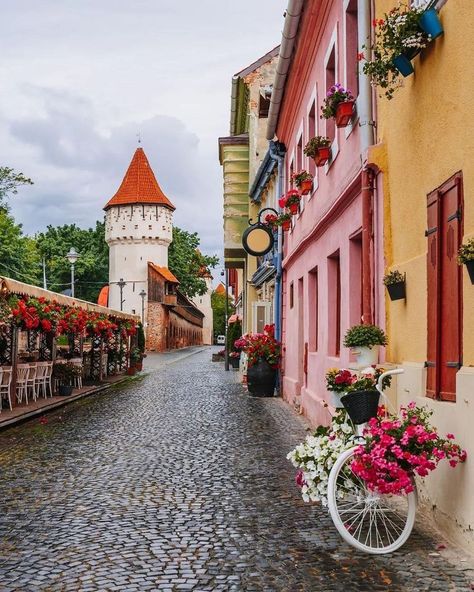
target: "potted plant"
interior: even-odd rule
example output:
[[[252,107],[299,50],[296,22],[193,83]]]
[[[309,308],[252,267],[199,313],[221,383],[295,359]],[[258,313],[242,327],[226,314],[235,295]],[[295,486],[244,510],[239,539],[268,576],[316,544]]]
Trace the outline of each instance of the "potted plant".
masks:
[[[264,220],[264,224],[272,228],[273,230],[277,225],[276,226],[276,221],[278,218],[277,214],[269,213],[265,215]]]
[[[288,231],[291,227],[291,223],[292,215],[288,213],[281,213],[276,219],[274,222],[275,226],[281,226],[283,231]]]
[[[233,351],[229,353],[229,362],[232,367],[232,368],[237,369],[239,368],[240,360],[240,351]]]
[[[285,195],[280,198],[279,203],[280,207],[287,208],[290,214],[294,215],[298,214],[301,197],[298,191],[294,189],[290,189]]]
[[[474,284],[474,238],[471,238],[459,248],[458,255],[457,257],[459,265],[466,265],[469,275],[472,284]]]
[[[248,334],[245,339],[246,343],[243,349],[247,355],[248,362],[247,381],[249,392],[257,396],[273,396],[276,382],[276,374],[280,359],[281,351],[280,343],[275,340],[274,335],[274,325],[268,325],[264,327],[264,333]]]
[[[331,154],[331,141],[328,137],[322,136],[315,136],[308,141],[304,149],[304,154],[309,157],[313,159],[317,167],[320,167],[325,165],[329,159]]]
[[[395,271],[390,272],[383,277],[383,282],[387,289],[391,300],[393,301],[406,298],[406,279],[405,275],[400,273],[398,270],[393,270]]]
[[[427,46],[431,39],[430,35],[423,30],[421,23],[424,13],[423,9],[409,7],[400,3],[382,18],[373,20],[374,38],[372,45],[363,47],[369,52],[369,56],[363,67],[363,72],[370,78],[373,85],[382,88],[386,97],[391,100],[394,93],[401,85],[399,75],[401,74],[405,77],[413,74],[414,70],[411,61],[418,53]],[[365,59],[364,54],[359,54],[359,59]]]
[[[331,86],[325,98],[321,107],[322,114],[321,118],[327,119],[334,118],[337,127],[345,127],[348,125],[352,118],[355,100],[350,90],[346,89],[340,84],[336,83],[335,85]]]
[[[58,363],[53,365],[53,377],[58,385],[58,394],[62,396],[67,396],[71,395],[73,390],[74,380],[82,374],[82,367],[68,362],[65,363]]]
[[[377,363],[379,346],[386,346],[387,339],[382,329],[374,325],[361,324],[353,326],[346,332],[343,343],[345,347],[351,348],[353,353],[356,357],[356,362],[359,368],[363,368]]]
[[[135,374],[137,369],[137,365],[141,363],[142,359],[142,354],[141,350],[137,347],[132,347],[130,351],[130,364],[128,369],[127,372],[130,376]]]
[[[377,493],[394,495],[407,494],[414,490],[413,479],[415,474],[424,477],[438,466],[439,460],[446,459],[452,467],[466,460],[467,453],[454,443],[454,434],[447,434],[445,438],[440,437],[435,427],[430,424],[429,420],[433,412],[425,407],[417,407],[415,402],[411,402],[405,407],[401,407],[400,416],[388,416],[384,413],[380,413],[370,420],[365,430],[365,440],[357,450],[351,465],[352,472],[364,481],[368,489]]]
[[[342,403],[354,424],[359,425],[365,423],[377,415],[380,394],[376,387],[378,379],[385,370],[382,368],[373,368],[371,367],[354,378],[352,383],[346,387],[346,392],[341,398]],[[383,379],[382,386],[384,388],[390,386],[392,376],[388,376]]]
[[[348,388],[358,377],[349,370],[345,369],[330,368],[326,373],[326,386],[331,395],[331,405],[337,409],[344,407],[341,401],[341,396],[345,394]]]
[[[295,184],[301,193],[301,195],[306,195],[311,192],[313,185],[313,175],[305,170],[301,171],[301,172],[292,174],[291,179]]]

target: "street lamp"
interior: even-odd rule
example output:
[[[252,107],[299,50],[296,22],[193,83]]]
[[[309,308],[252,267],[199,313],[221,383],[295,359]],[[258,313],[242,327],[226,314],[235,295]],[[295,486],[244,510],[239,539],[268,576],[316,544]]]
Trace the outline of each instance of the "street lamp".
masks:
[[[123,305],[124,301],[123,296],[123,289],[126,284],[126,282],[122,279],[124,278],[120,278],[120,279],[117,283],[118,286],[120,290],[120,310],[123,311]]]
[[[139,294],[139,295],[142,299],[142,313],[141,317],[142,325],[144,325],[144,317],[145,299],[146,293],[144,289],[143,288]]]
[[[229,361],[228,340],[227,336],[228,334],[228,320],[229,316],[228,301],[229,295],[228,297],[229,285],[229,277],[228,270],[226,267],[221,273],[221,275],[225,275],[225,324],[225,370],[229,372]]]
[[[74,288],[75,281],[74,272],[75,264],[77,260],[80,256],[78,252],[76,251],[74,247],[71,247],[69,251],[66,256],[71,265],[71,296],[74,297],[75,295],[75,286]]]

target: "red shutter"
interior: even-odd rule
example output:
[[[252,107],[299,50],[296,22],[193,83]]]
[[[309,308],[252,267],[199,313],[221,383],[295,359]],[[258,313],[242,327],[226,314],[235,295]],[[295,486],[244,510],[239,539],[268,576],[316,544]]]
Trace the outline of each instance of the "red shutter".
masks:
[[[427,248],[427,357],[426,365],[427,367],[427,396],[433,398],[437,397],[438,374],[437,361],[438,344],[439,334],[438,330],[439,318],[439,292],[438,288],[439,282],[439,241],[438,237],[439,233],[438,229],[439,221],[439,208],[438,193],[434,192],[428,196],[427,212],[428,216],[428,227],[426,233],[428,241]]]
[[[441,334],[439,362],[439,395],[441,399],[454,401],[456,397],[456,375],[462,364],[461,355],[461,269],[457,262],[457,252],[460,245],[461,235],[461,179],[457,177],[440,191],[441,205],[440,209],[442,234],[441,238],[440,305],[440,330]]]

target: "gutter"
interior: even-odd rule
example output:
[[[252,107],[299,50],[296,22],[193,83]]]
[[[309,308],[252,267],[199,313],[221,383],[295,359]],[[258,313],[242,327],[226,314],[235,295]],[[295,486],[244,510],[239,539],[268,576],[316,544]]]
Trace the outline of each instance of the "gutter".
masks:
[[[269,148],[256,174],[249,192],[250,198],[255,202],[260,202],[262,193],[275,168],[278,164],[278,161],[275,155],[279,155],[283,156],[285,153],[285,147],[282,143],[271,140]],[[281,193],[280,188],[279,191]]]
[[[287,9],[285,13],[285,19],[279,56],[270,104],[266,138],[271,141],[274,138],[279,116],[280,109],[284,94],[286,80],[290,67],[297,32],[301,15],[303,11],[304,0],[289,0]]]

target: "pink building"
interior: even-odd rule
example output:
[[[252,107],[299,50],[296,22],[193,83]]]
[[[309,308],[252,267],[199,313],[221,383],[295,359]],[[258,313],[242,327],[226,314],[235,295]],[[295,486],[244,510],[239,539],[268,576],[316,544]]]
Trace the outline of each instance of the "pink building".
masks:
[[[374,98],[366,77],[358,71],[358,52],[370,30],[370,0],[335,0],[322,3],[318,0],[289,0],[269,117],[267,139],[276,138],[287,146],[284,168],[286,190],[291,189],[290,174],[304,169],[315,175],[313,191],[302,198],[299,214],[293,217],[291,230],[284,233],[282,331],[284,350],[282,391],[284,398],[301,409],[312,421],[322,423],[329,419],[324,400],[328,400],[324,375],[329,367],[346,367],[350,362],[350,353],[342,344],[344,333],[351,326],[363,321],[384,326],[383,294],[376,293],[374,286],[380,285],[383,274],[382,207],[374,189],[373,174],[366,162],[367,149],[373,142]],[[351,90],[357,100],[352,121],[347,127],[336,128],[334,120],[320,119],[320,108],[328,90],[336,82]],[[318,135],[330,137],[332,144],[332,157],[324,167],[318,167],[304,155],[303,149],[308,139]]]

